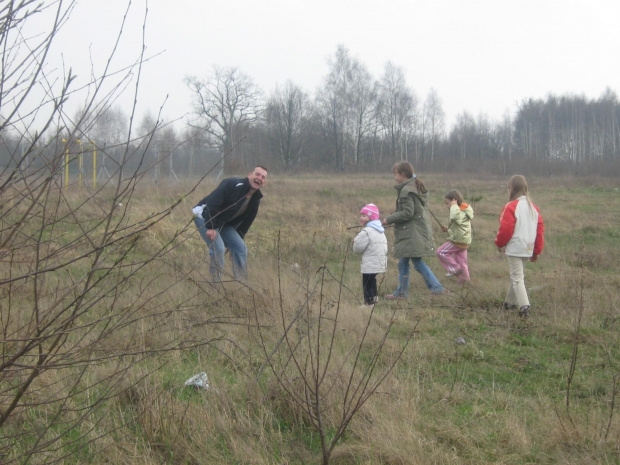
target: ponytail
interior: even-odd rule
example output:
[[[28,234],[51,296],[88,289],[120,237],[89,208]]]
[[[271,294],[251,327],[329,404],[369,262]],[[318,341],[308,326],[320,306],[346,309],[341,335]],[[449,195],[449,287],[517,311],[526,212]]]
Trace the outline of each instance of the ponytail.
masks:
[[[423,181],[416,177],[415,179],[415,183],[417,191],[421,194],[425,194],[428,192]]]

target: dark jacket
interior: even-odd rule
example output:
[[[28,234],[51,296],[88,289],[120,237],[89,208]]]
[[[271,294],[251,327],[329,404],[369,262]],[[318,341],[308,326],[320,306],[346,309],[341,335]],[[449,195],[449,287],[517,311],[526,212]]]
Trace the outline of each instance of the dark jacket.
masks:
[[[243,238],[252,224],[258,211],[260,200],[263,196],[260,190],[255,191],[250,199],[246,212],[241,217],[233,218],[243,203],[245,197],[250,190],[249,178],[245,178],[228,178],[223,180],[219,186],[197,204],[197,206],[204,206],[202,216],[205,220],[207,229],[219,229],[225,226],[234,226],[239,234]]]
[[[398,192],[398,198],[396,204],[396,212],[386,217],[387,224],[394,224],[394,233],[395,239],[394,254],[395,258],[432,256],[435,252],[429,211],[427,206],[429,193],[421,194],[414,191],[413,179],[400,184],[395,187]]]

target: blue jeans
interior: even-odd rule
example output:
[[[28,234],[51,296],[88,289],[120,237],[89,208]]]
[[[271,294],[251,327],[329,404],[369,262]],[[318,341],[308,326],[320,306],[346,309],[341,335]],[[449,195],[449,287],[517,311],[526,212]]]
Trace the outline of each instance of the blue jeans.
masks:
[[[232,267],[233,275],[235,280],[244,281],[247,279],[247,248],[243,240],[234,226],[225,226],[220,229],[215,240],[211,241],[206,235],[207,230],[204,218],[198,216],[194,218],[196,226],[201,236],[208,246],[210,258],[210,270],[213,282],[220,282],[225,265],[224,257],[227,249],[231,255]]]
[[[432,271],[420,257],[405,257],[399,259],[398,265],[399,275],[399,285],[393,294],[396,297],[407,298],[408,296],[409,286],[410,268],[409,259],[414,263],[414,268],[424,279],[426,285],[433,294],[439,294],[443,292],[444,288],[435,276]]]

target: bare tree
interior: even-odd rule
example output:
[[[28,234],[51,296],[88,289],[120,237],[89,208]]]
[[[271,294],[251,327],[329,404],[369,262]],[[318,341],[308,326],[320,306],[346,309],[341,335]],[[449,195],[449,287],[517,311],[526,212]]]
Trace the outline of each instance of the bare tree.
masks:
[[[161,331],[162,326],[173,326],[173,314],[178,305],[161,302],[168,288],[179,282],[163,269],[167,250],[177,241],[182,229],[152,247],[144,242],[144,233],[170,215],[181,198],[166,203],[152,202],[147,211],[136,208],[134,196],[146,171],[141,148],[148,145],[156,127],[140,139],[132,140],[132,124],[136,109],[132,108],[121,151],[110,173],[115,182],[80,188],[69,176],[76,161],[76,147],[101,121],[117,94],[100,94],[103,82],[136,79],[136,92],[139,85],[144,43],[134,65],[122,71],[106,67],[100,76],[93,73],[90,81],[73,89],[75,78],[70,71],[59,76],[57,68],[48,67],[46,58],[53,49],[58,30],[68,22],[75,2],[7,1],[0,5],[0,47],[2,51],[0,95],[0,138],[9,133],[19,141],[19,149],[13,147],[12,162],[3,167],[0,182],[0,376],[0,463],[62,463],[88,449],[90,454],[109,443],[109,436],[120,425],[105,421],[115,399],[135,386],[147,373],[161,365],[153,356],[204,342],[189,343],[182,337]],[[67,113],[67,100],[76,96],[84,105],[75,119]],[[24,34],[31,21],[45,33]],[[148,360],[151,365],[140,371],[132,370]],[[80,100],[80,88],[87,97]]]
[[[453,138],[456,142],[457,155],[459,159],[466,159],[476,152],[473,151],[471,146],[474,145],[475,138],[477,133],[476,126],[474,119],[469,113],[465,112],[457,116],[456,124],[452,132]]]
[[[602,113],[599,118],[601,128],[600,131],[602,142],[601,142],[603,157],[610,159],[620,159],[620,105],[618,101],[618,96],[608,87],[601,96],[599,100],[599,105]]]
[[[542,128],[541,120],[543,109],[543,102],[540,100],[528,99],[524,99],[518,106],[517,116],[515,122],[515,130],[514,134],[516,147],[525,158],[532,159],[536,158],[536,154],[542,154],[541,146],[542,144],[541,136]]]
[[[103,147],[114,146],[118,146],[127,141],[128,121],[127,115],[119,106],[114,106],[100,113],[98,113],[92,128],[88,133],[90,139],[97,142],[99,146]],[[154,126],[150,126],[152,129]]]
[[[378,326],[374,308],[370,312],[360,316],[362,330],[355,332],[345,331],[340,313],[342,295],[345,290],[343,279],[347,258],[345,254],[340,275],[334,275],[325,264],[313,275],[308,269],[300,279],[297,287],[299,298],[297,308],[288,308],[281,283],[286,277],[286,271],[278,265],[279,321],[273,325],[262,325],[262,317],[255,312],[260,341],[265,352],[266,361],[257,374],[260,378],[264,366],[271,368],[280,387],[292,404],[301,410],[319,436],[323,465],[329,465],[334,448],[342,438],[351,422],[362,407],[388,377],[416,332],[417,323],[396,346],[391,345],[390,336],[400,310],[397,306],[387,310],[387,322]],[[334,287],[337,298],[332,299],[325,298],[325,289]],[[278,341],[272,346],[268,346],[267,341]],[[270,331],[276,333],[267,337]]]
[[[349,51],[343,45],[339,45],[334,58],[329,60],[330,71],[325,80],[324,85],[317,94],[316,106],[322,128],[337,171],[343,171],[348,164],[357,165],[362,155],[362,139],[371,132],[374,114],[376,94],[376,88],[371,75],[363,64],[358,60],[350,56]]]
[[[231,152],[234,146],[241,138],[244,127],[254,124],[261,114],[261,91],[253,82],[251,78],[234,67],[222,68],[215,66],[212,76],[202,80],[195,77],[186,77],[185,81],[194,98],[193,109],[194,118],[189,124],[194,127],[201,128],[217,141],[223,156]]]
[[[304,147],[307,128],[308,97],[300,88],[289,80],[282,88],[278,87],[268,101],[266,109],[266,119],[272,143],[280,157],[285,168],[290,169],[293,165],[298,164]]]
[[[352,61],[347,50],[343,45],[339,45],[334,60],[330,60],[330,71],[325,80],[324,86],[318,92],[316,98],[316,108],[320,123],[328,145],[330,154],[336,171],[343,171],[345,164],[345,148],[350,116],[347,99],[350,94],[350,89],[352,77]]]
[[[357,60],[353,64],[350,103],[352,116],[350,120],[352,126],[351,130],[352,134],[353,156],[354,163],[357,167],[362,157],[362,142],[365,137],[370,134],[374,127],[376,112],[377,86],[368,70]]]
[[[423,143],[429,146],[430,156],[430,161],[433,162],[435,154],[435,148],[438,141],[444,133],[445,115],[442,107],[442,103],[435,89],[431,89],[428,94],[424,104],[423,117]]]
[[[379,83],[378,110],[380,124],[387,141],[392,159],[407,158],[407,148],[408,138],[414,129],[417,103],[414,92],[407,87],[404,70],[388,62],[385,67],[385,71]]]
[[[181,143],[174,127],[170,124],[166,124],[159,118],[149,112],[144,115],[137,132],[144,137],[150,136],[149,144],[145,147],[142,155],[148,168],[153,168],[153,175],[157,184],[163,177],[168,177],[171,181],[178,180],[174,166],[174,158],[175,152]]]

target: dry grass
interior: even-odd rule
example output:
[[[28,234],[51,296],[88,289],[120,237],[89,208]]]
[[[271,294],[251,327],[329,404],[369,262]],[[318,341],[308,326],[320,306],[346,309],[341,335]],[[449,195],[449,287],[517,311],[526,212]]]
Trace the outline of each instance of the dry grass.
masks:
[[[395,359],[407,336],[415,328],[416,334],[392,373],[357,414],[332,456],[332,464],[432,464],[619,463],[620,419],[611,409],[613,376],[620,371],[620,309],[616,251],[620,243],[620,211],[617,187],[595,179],[530,179],[531,192],[545,219],[547,244],[540,261],[526,269],[534,313],[528,322],[499,309],[508,283],[508,268],[493,246],[498,214],[506,199],[505,178],[471,178],[422,175],[431,193],[431,210],[443,224],[448,216],[441,199],[448,190],[458,188],[475,209],[474,242],[469,252],[471,284],[463,288],[448,280],[435,257],[426,261],[452,294],[432,299],[419,276],[413,272],[410,300],[396,304],[382,300],[376,307],[361,353],[370,353],[380,342],[384,331],[391,330],[379,368],[384,369]],[[395,195],[389,175],[270,177],[259,216],[248,235],[250,281],[247,286],[232,282],[216,287],[209,283],[207,252],[191,221],[191,206],[214,186],[207,181],[166,218],[141,237],[138,253],[146,255],[164,246],[166,253],[144,272],[123,297],[128,305],[136,299],[149,302],[149,312],[135,323],[129,324],[105,343],[156,350],[181,339],[190,343],[213,341],[205,346],[167,353],[129,369],[106,417],[94,416],[82,425],[93,440],[75,463],[86,459],[92,463],[275,464],[320,463],[318,437],[306,415],[276,380],[265,361],[302,305],[310,307],[299,319],[312,329],[312,319],[322,316],[336,327],[329,378],[331,389],[324,393],[326,423],[335,427],[342,417],[341,401],[355,350],[370,314],[359,306],[362,300],[359,258],[349,253],[360,206],[373,201],[384,215],[393,210]],[[131,216],[159,210],[184,195],[182,184],[141,190],[130,205]],[[207,372],[212,386],[207,392],[183,388],[183,381],[201,371]],[[397,283],[396,262],[391,257],[380,293],[392,292]],[[567,380],[575,340],[579,342],[574,379],[566,408]],[[290,363],[286,369],[292,386],[305,387]],[[105,379],[109,366],[94,367],[89,377]],[[308,344],[301,324],[290,340]],[[274,358],[280,368],[286,364],[287,351],[279,351]],[[50,376],[43,381],[60,389],[64,380]],[[444,236],[435,223],[435,245],[440,245]],[[329,272],[315,289],[324,265]],[[466,338],[466,346],[454,345],[457,336]],[[576,320],[581,314],[581,330],[575,336]],[[179,239],[169,246],[168,239],[179,231]],[[141,284],[152,294],[143,295]]]

